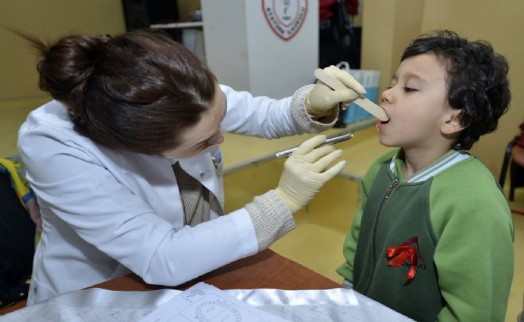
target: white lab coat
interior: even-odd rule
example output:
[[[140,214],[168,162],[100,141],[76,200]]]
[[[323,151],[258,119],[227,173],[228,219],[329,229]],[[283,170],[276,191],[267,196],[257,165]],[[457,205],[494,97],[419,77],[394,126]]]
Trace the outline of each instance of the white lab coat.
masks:
[[[221,217],[212,213],[212,220],[193,227],[184,226],[183,211],[177,184],[171,168],[172,160],[166,158],[106,149],[74,131],[65,106],[56,101],[52,101],[31,112],[19,132],[19,151],[28,172],[28,179],[38,198],[43,220],[43,233],[35,254],[32,280],[28,304],[38,303],[58,294],[87,287],[134,271],[148,283],[171,286],[178,285],[228,263],[259,252],[255,231],[248,212],[243,208]],[[272,138],[298,133],[318,131],[327,127],[317,125],[307,128],[297,122],[297,115],[307,115],[304,111],[290,109],[291,98],[276,100],[265,97],[252,97],[248,92],[238,92],[226,86],[221,86],[227,98],[227,113],[222,125],[222,131]],[[221,154],[218,147],[190,159],[179,160],[182,167],[215,194],[222,206],[224,202]]]

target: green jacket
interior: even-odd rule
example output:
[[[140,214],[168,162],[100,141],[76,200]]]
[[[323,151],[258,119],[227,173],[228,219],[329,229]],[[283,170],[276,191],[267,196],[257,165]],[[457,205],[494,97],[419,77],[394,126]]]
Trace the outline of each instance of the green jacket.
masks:
[[[394,150],[381,157],[370,167],[361,184],[361,202],[354,217],[352,227],[346,238],[343,249],[346,262],[336,271],[353,284],[355,290],[417,321],[504,321],[509,293],[513,275],[513,246],[514,228],[510,210],[504,196],[491,172],[476,158],[464,153],[451,151],[431,165],[405,180],[400,170],[403,164],[401,150]]]

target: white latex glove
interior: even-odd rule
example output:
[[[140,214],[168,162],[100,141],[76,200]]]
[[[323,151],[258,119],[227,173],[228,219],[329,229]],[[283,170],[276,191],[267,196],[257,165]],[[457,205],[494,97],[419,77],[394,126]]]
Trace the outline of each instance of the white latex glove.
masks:
[[[326,140],[326,135],[317,135],[301,144],[290,156],[286,161],[284,165],[284,170],[281,177],[276,191],[286,204],[289,206],[293,213],[297,211],[307,204],[319,191],[324,184],[342,171],[346,164],[346,161],[341,161],[333,165],[333,163],[341,156],[342,150],[336,150],[333,146],[329,145],[317,147]]]
[[[311,92],[307,95],[305,104],[308,114],[314,117],[319,117],[328,115],[332,113],[334,108],[338,108],[338,103],[344,103],[346,106],[359,97],[364,97],[366,91],[364,87],[349,74],[349,73],[334,66],[330,66],[323,69],[323,70],[339,80],[347,87],[345,90],[333,90],[321,81],[317,81]]]

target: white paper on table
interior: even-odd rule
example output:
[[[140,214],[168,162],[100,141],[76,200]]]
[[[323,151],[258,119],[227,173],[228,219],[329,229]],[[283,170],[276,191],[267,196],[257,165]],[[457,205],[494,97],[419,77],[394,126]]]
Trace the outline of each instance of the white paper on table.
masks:
[[[351,289],[341,288],[320,290],[245,289],[231,290],[221,290],[225,294],[259,310],[292,322],[314,321],[321,322],[358,321],[375,322],[407,322],[412,320],[369,298]],[[0,315],[0,322],[27,322],[42,321],[65,322],[143,322],[144,318],[183,292],[171,289],[162,289],[150,291],[113,291],[96,288],[91,288],[62,294],[43,303],[32,305],[4,315]],[[277,317],[272,317],[270,321],[276,321]]]
[[[176,321],[199,322],[205,321],[242,322],[281,322],[290,321],[281,318],[249,305],[227,294],[223,291],[211,285],[200,282],[181,293],[175,296],[170,300],[139,321],[142,322],[167,322]]]

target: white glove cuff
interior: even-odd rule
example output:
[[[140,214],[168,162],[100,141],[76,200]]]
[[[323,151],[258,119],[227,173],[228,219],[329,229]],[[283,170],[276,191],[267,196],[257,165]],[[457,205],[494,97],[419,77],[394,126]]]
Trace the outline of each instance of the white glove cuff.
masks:
[[[296,227],[296,225],[292,213],[287,205],[278,195],[273,189],[264,194],[254,198],[252,202],[246,205],[245,208],[248,212],[250,216],[254,226],[260,251],[268,247],[277,240]]]
[[[298,124],[302,131],[306,133],[319,132],[332,128],[335,123],[337,118],[335,117],[333,121],[329,123],[325,123],[319,122],[311,118],[307,111],[305,104],[307,96],[311,91],[315,85],[311,84],[302,87],[297,90],[294,94],[291,101],[291,111],[293,118]]]

